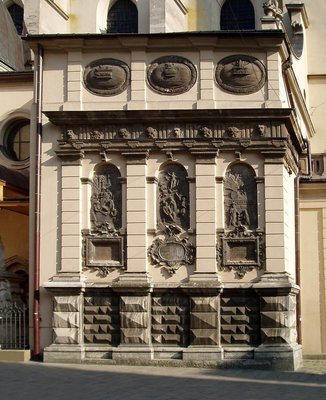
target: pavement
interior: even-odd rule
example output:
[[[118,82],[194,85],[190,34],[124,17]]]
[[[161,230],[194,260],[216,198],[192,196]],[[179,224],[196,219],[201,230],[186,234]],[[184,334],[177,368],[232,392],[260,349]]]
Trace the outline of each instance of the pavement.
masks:
[[[302,368],[295,372],[289,372],[243,369],[211,369],[172,367],[137,366],[109,365],[90,365],[50,364],[30,362],[26,363],[18,363],[0,362],[0,400],[7,400],[106,400],[210,400],[308,400],[326,400],[326,360],[305,360]]]

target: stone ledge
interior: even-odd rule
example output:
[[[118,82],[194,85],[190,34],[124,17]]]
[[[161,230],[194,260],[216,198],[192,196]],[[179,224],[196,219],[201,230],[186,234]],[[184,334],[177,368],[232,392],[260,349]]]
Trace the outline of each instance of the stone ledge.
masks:
[[[0,350],[0,361],[17,362],[26,362],[30,361],[31,357],[31,350],[13,350],[9,349],[11,350]]]

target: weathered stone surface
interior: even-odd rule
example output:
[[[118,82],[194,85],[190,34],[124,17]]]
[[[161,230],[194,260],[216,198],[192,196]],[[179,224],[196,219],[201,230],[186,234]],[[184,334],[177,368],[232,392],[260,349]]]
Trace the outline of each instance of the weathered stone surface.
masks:
[[[54,311],[61,312],[77,312],[79,309],[79,298],[76,296],[55,296],[54,299]]]
[[[121,344],[148,344],[150,339],[149,334],[149,300],[147,295],[145,296],[121,296],[120,303],[121,310],[120,314],[121,320]]]
[[[168,295],[156,296],[152,296],[152,340],[153,344],[187,346],[189,341],[189,301],[187,297],[167,294]]]
[[[75,328],[64,328],[60,327],[62,328],[54,328],[54,334],[55,338],[54,340],[54,344],[77,344],[79,343],[79,339],[78,335],[79,329]]]
[[[237,345],[241,344],[253,346],[259,344],[260,325],[259,316],[259,301],[258,297],[249,296],[245,292],[242,296],[229,296],[223,295],[221,298],[221,338],[222,344],[233,345]]]
[[[119,318],[119,298],[114,296],[100,296],[85,296],[84,301],[84,342],[93,344],[104,343],[111,345],[117,345],[120,340],[120,334],[119,329],[120,325]]]
[[[296,326],[296,299],[294,295],[289,295],[285,296],[261,296],[261,340],[262,344],[295,344],[297,339]]]

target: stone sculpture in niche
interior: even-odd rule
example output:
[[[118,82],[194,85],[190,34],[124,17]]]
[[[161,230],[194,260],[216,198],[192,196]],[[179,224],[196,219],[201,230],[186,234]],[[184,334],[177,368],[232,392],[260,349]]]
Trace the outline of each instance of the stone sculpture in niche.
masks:
[[[158,137],[158,133],[156,129],[152,127],[147,127],[146,130],[147,135],[151,138],[154,139],[156,139]]]
[[[226,129],[226,131],[227,136],[228,136],[232,138],[240,138],[241,136],[241,130],[238,128],[233,126]]]
[[[278,0],[267,0],[267,1],[263,3],[263,6],[264,12],[266,16],[275,18],[282,19],[282,11],[279,7],[279,5]]]
[[[84,86],[93,94],[105,96],[113,96],[122,93],[126,89],[130,82],[130,70],[128,65],[121,61],[109,58],[103,59],[96,60],[87,65],[84,71]]]
[[[150,247],[148,253],[154,264],[162,266],[171,274],[175,273],[182,264],[192,264],[194,257],[194,248],[188,237],[184,235],[185,231],[189,228],[189,186],[185,169],[180,164],[172,163],[164,167],[159,174],[158,193],[158,225],[161,237],[156,238]]]
[[[205,126],[204,126],[199,129],[199,133],[200,133],[202,137],[207,138],[212,138],[213,134],[212,130],[209,128]]]
[[[218,259],[221,269],[228,271],[234,270],[237,277],[242,278],[248,270],[249,271],[262,268],[263,253],[262,236],[261,232],[257,232],[257,190],[255,178],[255,174],[251,167],[243,163],[238,163],[230,166],[227,171],[224,181],[224,198],[225,224],[226,232],[220,235],[220,242],[217,247],[218,249]]]
[[[238,94],[250,94],[256,92],[262,88],[266,81],[266,71],[264,65],[256,58],[246,55],[234,55],[222,59],[218,64],[216,70],[216,79],[221,88],[228,92]]]
[[[121,226],[121,184],[119,181],[119,173],[115,166],[107,165],[99,169],[94,176],[92,184],[91,211],[92,232],[101,234],[116,233]]]
[[[195,66],[190,61],[185,58],[177,56],[167,56],[154,60],[147,69],[147,79],[149,84],[154,91],[161,94],[174,95],[187,92],[195,83],[197,79],[197,74]]]
[[[187,179],[187,174],[183,167],[176,164],[172,164],[165,167],[159,174],[159,202],[158,206],[159,212],[159,223],[177,225],[186,231],[189,227],[189,185]]]
[[[122,207],[120,174],[117,168],[109,164],[99,166],[95,172],[92,183],[91,208],[90,214],[91,224],[91,233],[84,235],[85,243],[86,259],[85,261],[86,267],[96,268],[101,276],[105,276],[113,269],[118,267],[123,269],[123,238],[118,234],[121,227],[122,215]]]
[[[242,225],[251,230],[257,228],[257,192],[254,172],[250,167],[242,163],[238,163],[229,168],[224,179],[224,194],[225,216],[225,225],[227,229],[233,229],[238,226]]]

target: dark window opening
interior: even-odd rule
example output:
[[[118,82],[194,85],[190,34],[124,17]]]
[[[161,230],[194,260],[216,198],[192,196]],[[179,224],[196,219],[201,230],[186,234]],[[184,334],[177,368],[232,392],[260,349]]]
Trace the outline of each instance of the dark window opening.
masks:
[[[107,24],[107,33],[138,33],[138,11],[136,5],[130,0],[118,0],[111,8],[108,13]]]
[[[14,4],[7,8],[10,14],[16,28],[18,34],[21,35],[23,30],[24,16],[24,12],[23,8],[17,5],[18,4]]]
[[[221,10],[220,29],[223,30],[255,30],[255,15],[254,8],[250,0],[227,0],[224,4]]]
[[[16,122],[9,127],[5,136],[5,152],[8,158],[14,161],[24,161],[29,159],[30,143],[30,122],[27,120],[22,120]]]

